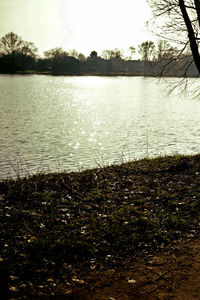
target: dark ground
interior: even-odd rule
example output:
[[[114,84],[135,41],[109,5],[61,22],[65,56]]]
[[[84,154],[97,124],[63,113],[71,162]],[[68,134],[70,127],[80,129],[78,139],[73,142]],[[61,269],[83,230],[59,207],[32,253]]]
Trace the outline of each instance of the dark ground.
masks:
[[[100,168],[77,173],[39,174],[25,178],[0,182],[0,282],[1,298],[6,299],[8,291],[11,299],[194,299],[200,299],[199,251],[200,243],[199,239],[200,227],[200,155],[194,156],[178,156],[143,160],[105,168]]]

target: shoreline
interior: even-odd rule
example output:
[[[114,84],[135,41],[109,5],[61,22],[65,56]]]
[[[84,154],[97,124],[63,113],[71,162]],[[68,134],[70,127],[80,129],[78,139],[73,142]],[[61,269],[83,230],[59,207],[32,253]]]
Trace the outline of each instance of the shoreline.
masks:
[[[189,239],[199,238],[200,232],[199,222],[200,212],[199,204],[200,194],[200,154],[191,156],[184,155],[161,157],[150,159],[146,159],[105,167],[87,170],[80,172],[39,174],[13,180],[5,180],[0,183],[0,200],[1,232],[0,241],[3,241],[0,254],[0,264],[6,271],[8,275],[4,280],[11,296],[18,299],[55,296],[65,297],[65,295],[72,297],[77,288],[84,285],[85,278],[92,276],[94,270],[101,273],[113,269],[123,269],[123,262],[134,263],[136,256],[150,257],[156,253],[165,252]]]
[[[166,75],[157,74],[157,75],[141,73],[140,74],[136,73],[125,73],[121,72],[117,73],[97,73],[99,72],[93,73],[79,73],[75,74],[69,73],[54,73],[46,71],[42,72],[38,71],[16,71],[18,72],[10,73],[0,73],[0,75],[25,75],[23,76],[30,75],[40,75],[55,76],[59,76],[80,77],[96,76],[103,77],[144,77],[163,78],[183,78],[188,79],[200,78],[200,74],[199,76],[188,76],[185,78],[184,76]]]

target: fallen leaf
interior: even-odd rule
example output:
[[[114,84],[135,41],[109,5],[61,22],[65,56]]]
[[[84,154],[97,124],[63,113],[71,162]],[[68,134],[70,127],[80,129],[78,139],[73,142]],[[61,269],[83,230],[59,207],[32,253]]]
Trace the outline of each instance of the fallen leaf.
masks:
[[[65,295],[71,294],[72,292],[72,290],[70,289],[68,290],[64,290],[63,293]]]
[[[71,279],[73,280],[71,281],[77,282],[81,284],[85,283],[84,282],[84,281],[79,279],[75,277]]]
[[[17,292],[19,290],[15,287],[13,286],[8,289],[13,292]]]
[[[16,276],[12,276],[11,274],[10,279],[12,280],[16,280],[20,278]]]
[[[128,282],[129,284],[133,283],[131,284],[135,284],[137,281],[133,279],[129,279]]]
[[[90,266],[90,269],[95,269],[96,268],[96,264],[95,266],[94,264]]]
[[[29,238],[31,239],[28,240],[28,244],[29,243],[33,242],[37,240],[37,237],[33,236]]]

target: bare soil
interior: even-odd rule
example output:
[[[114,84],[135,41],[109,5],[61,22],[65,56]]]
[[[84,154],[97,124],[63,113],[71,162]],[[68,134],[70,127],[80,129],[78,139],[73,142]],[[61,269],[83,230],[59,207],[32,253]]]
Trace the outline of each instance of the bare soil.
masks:
[[[186,242],[180,245],[175,247],[167,253],[156,253],[155,255],[136,259],[136,262],[125,266],[123,270],[111,269],[104,272],[94,272],[84,279],[84,282],[71,293],[71,297],[68,299],[100,300],[104,300],[108,299],[112,300],[141,299],[157,299],[161,300],[166,299],[187,300],[200,299],[200,239]]]

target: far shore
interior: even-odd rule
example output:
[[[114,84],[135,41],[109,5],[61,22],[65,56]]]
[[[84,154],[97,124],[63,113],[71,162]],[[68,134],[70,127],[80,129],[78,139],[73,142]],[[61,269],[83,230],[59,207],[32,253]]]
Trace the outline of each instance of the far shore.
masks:
[[[54,73],[50,71],[40,71],[29,70],[25,71],[18,71],[11,73],[8,72],[0,73],[0,75],[40,75],[59,76],[93,76],[112,77],[147,77],[162,78],[160,77],[167,78],[184,78],[183,76],[167,75],[157,74],[157,75],[141,73],[127,73],[121,72],[115,73],[117,72],[107,73],[94,72],[92,73]],[[199,76],[187,76],[187,78],[199,78]]]

